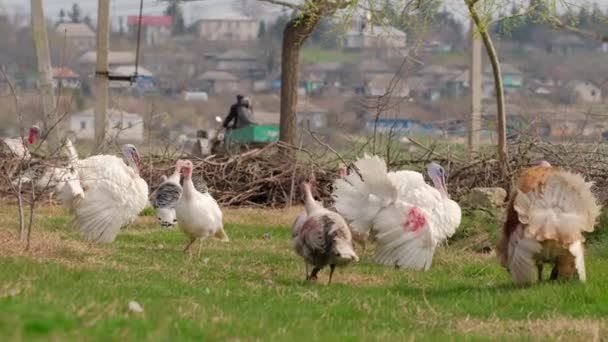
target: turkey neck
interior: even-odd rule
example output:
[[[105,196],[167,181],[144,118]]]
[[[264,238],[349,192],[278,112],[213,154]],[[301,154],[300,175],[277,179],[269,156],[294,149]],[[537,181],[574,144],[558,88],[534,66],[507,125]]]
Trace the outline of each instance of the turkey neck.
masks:
[[[183,195],[187,198],[191,198],[196,191],[193,184],[191,176],[192,176],[192,170],[190,169],[184,169],[183,193]]]
[[[312,195],[311,190],[309,185],[305,185],[304,187],[305,193],[305,208],[307,213],[309,214],[319,207],[318,205],[315,201]]]

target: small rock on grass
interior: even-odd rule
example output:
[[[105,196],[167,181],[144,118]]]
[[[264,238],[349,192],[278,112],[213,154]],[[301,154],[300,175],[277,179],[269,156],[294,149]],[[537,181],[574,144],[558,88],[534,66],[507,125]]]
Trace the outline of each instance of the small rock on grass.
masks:
[[[135,301],[129,301],[128,306],[130,312],[137,313],[143,313],[144,310],[140,304]]]

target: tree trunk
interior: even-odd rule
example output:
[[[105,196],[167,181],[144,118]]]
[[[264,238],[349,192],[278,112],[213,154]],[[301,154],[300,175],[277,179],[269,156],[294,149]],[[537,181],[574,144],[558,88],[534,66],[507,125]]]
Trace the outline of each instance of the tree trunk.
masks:
[[[505,108],[503,83],[499,60],[491,38],[487,29],[487,27],[483,27],[480,19],[475,7],[476,0],[464,1],[468,7],[471,18],[478,29],[484,44],[493,72],[495,87],[497,106],[497,123],[498,145],[497,151],[498,155],[499,170],[502,176],[506,176],[508,169],[508,156],[506,138],[506,113]]]
[[[296,129],[296,109],[298,97],[299,61],[300,48],[308,37],[313,31],[321,19],[321,15],[316,14],[303,14],[290,20],[286,25],[284,30],[282,50],[281,73],[280,127],[280,140],[291,145],[295,145]]]

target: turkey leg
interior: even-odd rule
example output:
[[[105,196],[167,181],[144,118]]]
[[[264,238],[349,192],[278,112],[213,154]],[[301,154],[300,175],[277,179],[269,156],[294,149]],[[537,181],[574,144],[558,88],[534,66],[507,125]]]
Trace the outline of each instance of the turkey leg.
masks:
[[[332,278],[336,265],[332,264],[331,266],[330,264],[330,272],[329,276],[328,285],[332,284],[331,283]]]

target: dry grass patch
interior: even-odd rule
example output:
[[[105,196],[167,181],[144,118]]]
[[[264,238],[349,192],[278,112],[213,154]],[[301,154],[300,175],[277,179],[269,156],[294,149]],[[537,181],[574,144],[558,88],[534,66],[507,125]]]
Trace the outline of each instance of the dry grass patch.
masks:
[[[0,229],[0,257],[25,257],[40,261],[56,261],[68,266],[74,266],[94,263],[94,260],[98,260],[103,251],[93,244],[85,242],[62,237],[60,234],[47,231],[37,231],[33,233],[31,238],[30,249],[26,251],[24,242],[19,241],[17,232],[4,229]]]
[[[549,318],[524,321],[500,320],[499,319],[485,320],[473,319],[468,317],[465,319],[460,319],[451,324],[451,328],[458,332],[469,334],[482,334],[488,337],[496,337],[508,335],[515,335],[520,336],[524,334],[537,338],[561,341],[599,341],[608,334],[608,325],[606,320],[586,319],[576,319],[565,317],[553,317]]]

